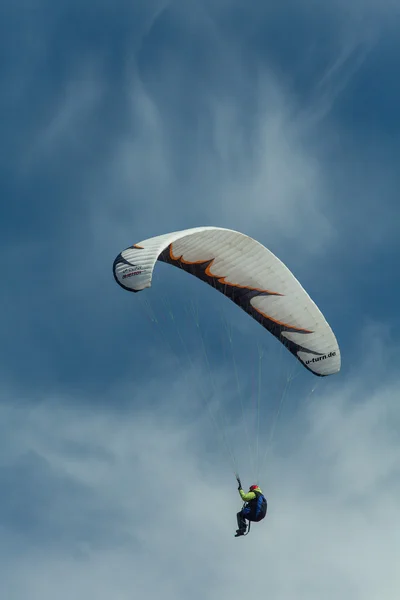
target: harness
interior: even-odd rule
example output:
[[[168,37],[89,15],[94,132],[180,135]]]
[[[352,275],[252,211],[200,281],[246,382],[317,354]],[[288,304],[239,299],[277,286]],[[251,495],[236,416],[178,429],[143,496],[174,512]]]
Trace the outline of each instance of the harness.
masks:
[[[262,520],[266,516],[267,510],[267,501],[264,495],[260,491],[256,490],[252,490],[256,497],[255,499],[251,500],[247,503],[244,503],[251,509],[252,516],[254,515],[256,521]]]

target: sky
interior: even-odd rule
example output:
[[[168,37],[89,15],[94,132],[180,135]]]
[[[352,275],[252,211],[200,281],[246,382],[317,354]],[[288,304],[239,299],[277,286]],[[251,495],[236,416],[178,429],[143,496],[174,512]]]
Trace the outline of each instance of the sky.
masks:
[[[242,598],[253,593],[279,600],[393,600],[400,595],[400,528],[399,300],[400,169],[399,0],[263,1],[259,0],[103,1],[4,1],[0,5],[1,262],[0,461],[0,587],[6,600],[165,598]],[[320,307],[335,332],[343,355],[341,373],[320,381],[304,370],[244,313],[203,284],[166,265],[158,265],[151,290],[133,296],[117,286],[112,276],[112,262],[121,249],[154,235],[205,224],[236,229],[259,240],[286,263]],[[237,467],[246,487],[256,474],[269,500],[268,517],[245,538],[233,539],[240,502],[233,473]],[[263,469],[255,474],[248,442],[258,445]],[[258,426],[255,407],[261,405]]]

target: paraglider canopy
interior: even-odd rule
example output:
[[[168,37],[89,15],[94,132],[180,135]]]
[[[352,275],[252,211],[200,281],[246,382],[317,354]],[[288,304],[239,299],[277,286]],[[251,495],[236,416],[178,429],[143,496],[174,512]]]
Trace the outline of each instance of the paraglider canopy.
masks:
[[[161,235],[139,242],[121,252],[114,261],[113,271],[116,282],[128,291],[139,292],[151,286],[153,270],[157,261],[162,261],[178,267],[210,285],[225,295],[271,333],[312,373],[319,376],[326,376],[339,372],[341,363],[340,352],[335,335],[321,312],[292,273],[271,251],[255,240],[241,233],[232,230],[215,227],[200,227]]]

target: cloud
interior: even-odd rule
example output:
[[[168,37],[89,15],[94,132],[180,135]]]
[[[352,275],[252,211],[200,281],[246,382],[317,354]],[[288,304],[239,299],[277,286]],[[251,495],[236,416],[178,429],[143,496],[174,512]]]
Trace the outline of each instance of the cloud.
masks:
[[[366,149],[352,147],[346,131],[341,130],[335,114],[332,120],[332,107],[369,56],[373,39],[369,34],[359,35],[344,29],[329,50],[327,64],[314,79],[305,101],[289,74],[274,69],[268,57],[249,68],[252,54],[240,53],[240,46],[210,18],[187,23],[180,12],[165,9],[154,31],[149,29],[137,60],[139,66],[128,75],[129,109],[123,131],[110,140],[109,153],[102,168],[89,175],[86,197],[92,198],[92,221],[98,224],[98,234],[104,240],[111,225],[118,239],[136,242],[135,231],[144,231],[140,237],[200,224],[216,224],[242,230],[256,237],[261,237],[284,257],[295,256],[293,267],[314,256],[337,251],[339,234],[352,244],[351,230],[362,206],[372,218],[374,201],[385,180],[389,203],[396,185],[380,171],[381,161]],[[185,44],[189,34],[196,49],[208,42],[207,54],[212,53],[212,64],[198,64],[193,78],[192,56],[185,56],[171,36],[175,32]],[[372,227],[375,218],[365,220],[369,242],[380,243],[382,227]],[[311,55],[309,68],[315,66],[315,57]]]
[[[243,230],[256,237],[262,236],[282,257],[296,256],[293,266],[336,247],[339,229],[346,215],[350,230],[360,207],[348,214],[349,187],[361,197],[375,197],[384,179],[373,168],[365,182],[359,174],[362,161],[372,166],[374,156],[354,157],[352,148],[346,147],[344,153],[337,152],[337,121],[327,123],[323,120],[366,57],[370,46],[370,36],[337,23],[337,38],[328,37],[324,68],[317,68],[311,81],[306,111],[301,90],[291,69],[276,68],[272,52],[268,54],[250,46],[248,50],[242,47],[249,34],[246,28],[236,39],[221,23],[221,2],[213,10],[205,4],[197,9],[195,20],[182,4],[164,7],[155,2],[140,14],[139,24],[116,79],[112,79],[103,53],[84,48],[79,72],[76,67],[74,54],[63,71],[58,94],[47,112],[47,123],[42,122],[33,145],[37,169],[50,171],[62,181],[68,171],[68,186],[60,190],[69,206],[79,217],[69,230],[70,245],[65,247],[69,254],[86,233],[86,245],[97,255],[101,243],[105,254],[136,239],[161,232],[154,222],[154,214],[162,219],[164,230],[211,223]],[[315,72],[316,56],[308,50],[299,53],[308,69]],[[261,22],[268,17],[260,4],[257,14]],[[275,11],[267,22],[279,22],[280,13]],[[181,52],[190,43],[193,53]],[[380,240],[375,226],[370,233]],[[304,231],[312,232],[304,243]]]
[[[253,527],[248,539],[234,540],[235,514],[240,505],[223,453],[215,451],[211,423],[197,411],[201,403],[183,382],[176,394],[169,393],[169,379],[157,382],[163,390],[162,403],[149,409],[121,408],[115,393],[110,393],[108,407],[73,408],[66,398],[47,398],[40,406],[32,410],[2,402],[2,497],[0,512],[3,533],[0,553],[7,558],[8,541],[12,540],[18,563],[8,562],[4,575],[9,596],[15,600],[24,598],[29,588],[29,598],[70,597],[128,598],[146,591],[148,597],[180,598],[188,595],[215,598],[222,594],[236,599],[254,588],[278,598],[336,598],[391,599],[400,584],[397,569],[395,524],[400,491],[397,394],[398,382],[384,381],[372,392],[365,388],[362,370],[357,379],[336,381],[336,389],[330,389],[304,406],[296,419],[280,425],[268,465],[268,475],[264,483],[270,503],[267,521]],[[153,396],[143,388],[135,392],[146,398]],[[187,406],[187,397],[194,399],[193,409]],[[242,442],[238,441],[235,448],[240,454]],[[292,440],[289,448],[284,441],[287,436]],[[10,518],[11,507],[17,518]]]
[[[31,160],[41,161],[49,161],[54,152],[62,156],[65,152],[64,147],[68,148],[71,153],[81,149],[85,142],[83,131],[92,111],[97,109],[97,103],[103,92],[99,87],[100,78],[95,75],[93,67],[89,65],[84,65],[81,73],[74,72],[74,80],[67,82],[66,89],[60,90],[60,97],[52,115],[47,115],[48,123],[44,124],[34,147],[31,151],[32,156]],[[31,161],[27,157],[28,164]],[[69,159],[65,158],[65,162]]]
[[[279,243],[296,244],[306,256],[328,246],[334,233],[325,214],[325,206],[329,198],[324,167],[318,159],[317,152],[300,122],[294,117],[292,103],[273,76],[268,74],[258,86],[259,92],[255,100],[258,114],[252,116],[251,129],[244,129],[242,123],[247,114],[231,100],[214,97],[210,94],[204,98],[208,110],[198,116],[201,128],[196,131],[189,126],[185,143],[176,142],[177,133],[168,128],[168,115],[162,114],[155,100],[142,82],[135,82],[131,117],[123,134],[112,145],[103,171],[94,174],[85,195],[93,199],[92,219],[98,226],[98,235],[105,239],[112,222],[114,231],[124,245],[139,230],[138,223],[147,223],[141,237],[200,224],[216,224],[245,231],[257,237],[263,235],[271,245]],[[305,246],[301,242],[305,227],[313,231]],[[175,163],[186,162],[186,172],[176,172]],[[154,220],[155,210],[164,223],[162,230]],[[174,86],[179,90],[182,84]]]

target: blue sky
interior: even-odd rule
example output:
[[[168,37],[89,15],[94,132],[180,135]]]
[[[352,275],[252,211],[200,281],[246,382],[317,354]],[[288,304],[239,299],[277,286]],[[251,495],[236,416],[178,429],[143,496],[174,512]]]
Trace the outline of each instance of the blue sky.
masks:
[[[1,136],[2,141],[0,238],[3,281],[1,300],[2,358],[1,362],[0,575],[9,600],[149,597],[237,598],[252,589],[276,598],[391,600],[400,592],[398,536],[393,525],[399,515],[398,294],[400,152],[398,2],[251,2],[241,0],[117,1],[110,3],[70,2],[2,3],[0,20]],[[253,410],[259,344],[265,345],[262,373],[263,416],[260,439],[265,448],[280,394],[290,362],[243,314],[201,284],[161,264],[146,300],[122,291],[112,279],[112,259],[128,245],[156,234],[199,225],[215,225],[239,230],[263,242],[291,268],[326,315],[339,339],[343,360],[342,372],[317,385],[301,372],[292,384],[270,446],[264,482],[270,501],[270,517],[249,538],[234,541],[235,513],[240,507],[228,458],[217,441],[199,386],[218,389],[211,408],[228,413],[230,439],[238,456],[247,457],[230,346],[220,314],[231,324],[241,389]],[[213,379],[204,357],[189,306],[198,308]],[[146,318],[147,300],[161,322],[155,326]],[[190,361],[179,337],[176,321],[190,349]],[[252,476],[244,457],[243,483]]]

